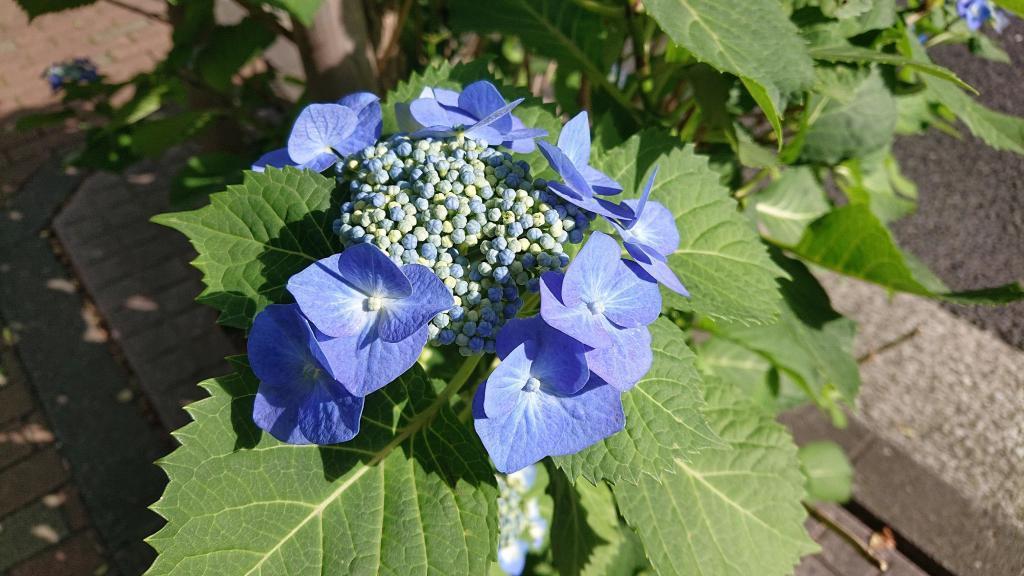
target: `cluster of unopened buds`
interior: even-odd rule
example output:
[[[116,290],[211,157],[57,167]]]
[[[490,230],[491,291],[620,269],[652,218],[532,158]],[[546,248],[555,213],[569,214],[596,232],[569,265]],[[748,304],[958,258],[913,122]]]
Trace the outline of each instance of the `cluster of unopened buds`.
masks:
[[[310,105],[299,114],[285,148],[265,154],[253,169],[290,165],[335,175],[340,213],[333,227],[345,249],[308,266],[288,280],[287,289],[296,303],[271,305],[256,316],[248,341],[249,362],[260,383],[254,410],[255,423],[280,440],[292,443],[332,444],[349,440],[358,433],[364,398],[399,377],[415,363],[426,346],[456,346],[464,356],[495,353],[501,362],[475,392],[472,409],[475,428],[499,472],[514,472],[549,456],[572,454],[619,431],[625,425],[621,395],[646,374],[652,363],[650,325],[663,308],[659,286],[688,295],[666,260],[679,246],[679,236],[673,214],[661,204],[648,200],[657,170],[653,172],[639,198],[616,203],[610,201],[623,187],[590,165],[590,134],[586,112],[565,124],[555,145],[539,139],[547,133],[527,127],[512,113],[521,100],[508,103],[491,83],[481,81],[460,92],[428,88],[414,101],[397,106],[402,132],[382,138],[381,104],[371,93],[352,94],[335,103]],[[532,178],[528,164],[513,155],[533,151],[537,146],[559,178],[550,182]],[[604,217],[618,238],[590,228],[596,217]],[[524,318],[524,301],[539,300],[539,313]]]

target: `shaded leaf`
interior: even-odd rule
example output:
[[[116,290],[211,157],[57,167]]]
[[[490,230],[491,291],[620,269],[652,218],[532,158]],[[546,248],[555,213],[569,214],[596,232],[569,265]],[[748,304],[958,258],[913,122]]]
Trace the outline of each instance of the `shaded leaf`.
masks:
[[[842,448],[833,442],[822,441],[810,443],[800,447],[798,453],[801,469],[804,473],[809,500],[842,503],[847,501],[852,497],[853,469]]]
[[[856,70],[847,68],[819,69],[819,83],[807,106],[817,111],[810,122],[804,141],[801,156],[804,160],[834,164],[848,158],[863,155],[881,148],[891,142],[894,134],[898,113],[895,101],[877,70]]]
[[[797,243],[809,223],[829,211],[831,207],[824,189],[811,168],[805,166],[787,169],[782,176],[751,198],[750,206],[754,211],[765,236],[784,245]]]

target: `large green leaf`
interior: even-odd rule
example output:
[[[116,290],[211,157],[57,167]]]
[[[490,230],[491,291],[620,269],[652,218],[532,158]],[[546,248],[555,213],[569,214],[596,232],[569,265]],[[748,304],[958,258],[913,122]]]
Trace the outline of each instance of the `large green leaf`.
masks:
[[[985,107],[963,91],[954,83],[944,79],[931,76],[922,76],[922,80],[926,85],[931,96],[958,116],[973,134],[997,150],[1007,150],[1024,155],[1024,119],[995,111]],[[931,63],[925,49],[909,31],[903,39],[902,47],[914,60],[924,63]]]
[[[842,274],[878,284],[891,290],[905,292],[967,304],[1002,304],[1024,298],[1024,287],[1019,281],[1001,286],[953,293],[936,278],[920,270],[920,265],[910,259],[899,249],[888,230],[865,204],[852,204],[833,211],[812,223],[799,243],[790,249],[804,259]]]
[[[160,554],[148,573],[152,576],[210,574],[228,575],[337,574],[484,574],[496,550],[497,485],[486,454],[476,437],[450,410],[448,396],[436,395],[418,366],[367,399],[360,434],[348,443],[329,446],[302,446],[283,444],[257,429],[250,418],[257,382],[243,365],[237,374],[203,382],[211,397],[187,407],[195,421],[174,434],[183,445],[159,463],[170,477],[164,495],[152,508],[168,520],[166,526],[148,540]]]
[[[456,31],[493,32],[518,36],[526,48],[557,61],[560,69],[569,68],[582,71],[596,86],[600,86],[623,107],[630,109],[632,104],[609,79],[608,70],[622,46],[624,35],[623,27],[568,0],[491,0],[484,2],[477,0],[449,0],[450,24]]]
[[[831,306],[828,295],[802,263],[777,254],[778,259],[793,279],[782,281],[782,291],[786,303],[779,321],[773,325],[748,327],[732,325],[718,325],[713,328],[714,333],[764,357],[783,374],[789,377],[812,400],[824,407],[834,410],[837,400],[841,398],[852,404],[860,385],[859,369],[852,355],[852,349],[855,326],[852,321],[839,315]]]
[[[790,574],[801,556],[814,552],[817,548],[804,531],[803,524],[806,514],[801,502],[804,496],[803,477],[799,470],[796,447],[783,427],[775,422],[771,413],[757,408],[744,399],[740,393],[720,383],[709,384],[707,415],[712,427],[728,444],[727,448],[703,451],[688,462],[678,458],[673,469],[653,476],[645,475],[637,486],[618,484],[614,486],[614,494],[624,517],[639,535],[655,570],[663,575],[746,576],[780,576]]]
[[[736,210],[736,203],[719,181],[719,175],[709,167],[707,158],[694,153],[691,145],[683,148],[672,138],[659,132],[649,131],[634,136],[606,154],[594,156],[593,164],[625,187],[624,198],[636,197],[653,165],[661,167],[650,198],[664,204],[675,216],[681,239],[680,248],[669,257],[669,263],[692,294],[692,299],[685,299],[669,292],[667,301],[671,306],[726,320],[752,324],[768,324],[777,318],[779,298],[776,278],[786,275],[769,258],[751,223]]]
[[[695,365],[695,356],[686,344],[684,334],[667,319],[661,318],[651,327],[654,361],[651,369],[632,389],[622,396],[627,422],[624,430],[576,454],[554,458],[555,462],[572,479],[582,476],[594,483],[600,480],[636,482],[644,472],[653,473],[670,468],[675,458],[688,459],[700,451],[721,443],[708,427],[702,414],[702,382]]]
[[[208,85],[221,92],[228,91],[232,84],[233,77],[244,65],[270,45],[276,37],[273,31],[263,24],[251,18],[246,18],[237,24],[229,26],[218,26],[214,28],[207,43],[196,56],[197,70],[198,74]]]
[[[765,236],[783,244],[794,244],[798,242],[808,224],[829,211],[831,207],[824,189],[811,168],[804,166],[791,168],[785,171],[780,178],[752,197],[750,204],[754,211]]]
[[[643,562],[643,553],[632,531],[620,522],[610,488],[604,483],[592,484],[585,482],[571,483],[562,473],[554,472],[549,488],[554,504],[551,532],[551,541],[553,564],[561,576],[601,576],[632,575]]]
[[[226,191],[211,195],[209,205],[194,211],[163,214],[153,218],[154,222],[174,228],[185,234],[200,254],[193,264],[203,272],[206,288],[197,300],[221,310],[220,323],[247,329],[254,315],[268,304],[280,301],[288,278],[316,260],[330,255],[340,249],[331,227],[336,214],[331,203],[334,180],[309,171],[290,168],[279,170],[272,168],[263,173],[245,172],[242,184],[230,186]]]
[[[723,2],[716,0],[646,0],[645,5],[652,15],[675,42],[690,51],[697,59],[740,78],[771,121],[781,143],[781,126],[779,122],[788,94],[806,89],[813,82],[813,64],[795,26],[790,22],[778,0],[749,0],[742,2]]]
[[[806,134],[801,154],[804,160],[835,164],[845,159],[866,154],[884,147],[893,139],[898,115],[898,111],[895,100],[885,84],[878,70],[860,70],[839,67],[819,70],[815,93],[810,99],[808,106],[815,110]]]

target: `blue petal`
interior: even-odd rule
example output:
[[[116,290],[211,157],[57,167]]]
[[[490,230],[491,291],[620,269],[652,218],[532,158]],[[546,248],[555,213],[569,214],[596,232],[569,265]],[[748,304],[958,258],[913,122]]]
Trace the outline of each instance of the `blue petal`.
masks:
[[[544,141],[539,141],[538,144],[542,153],[548,161],[554,171],[563,179],[570,190],[580,198],[591,198],[593,193],[588,183],[569,157],[558,148]]]
[[[623,189],[619,183],[607,175],[591,166],[587,165],[580,169],[581,173],[596,194],[605,195],[615,195],[620,193]]]
[[[592,315],[608,319],[618,327],[631,328],[647,325],[656,320],[661,310],[661,297],[656,283],[649,280],[646,275],[640,277],[631,270],[620,257],[620,249],[618,243],[608,235],[595,231],[567,270],[563,283],[560,301],[566,307],[575,309],[601,306]],[[584,340],[579,333],[581,327],[568,327],[568,333],[593,347],[601,347]],[[560,329],[564,327],[552,323]]]
[[[582,111],[570,120],[563,126],[558,139],[558,148],[563,151],[568,158],[578,169],[589,165],[591,143],[590,130],[587,111]]]
[[[448,113],[436,100],[428,98],[423,98],[412,101],[409,105],[409,111],[412,117],[417,123],[425,128],[450,128],[454,125],[450,121]]]
[[[581,303],[571,308],[564,305],[561,298],[562,286],[564,276],[557,272],[547,272],[540,278],[541,310],[541,316],[546,323],[589,347],[596,348],[608,346],[613,343],[606,327],[606,322],[601,315],[592,314],[586,304]]]
[[[333,152],[321,154],[308,161],[298,165],[299,168],[311,170],[320,173],[330,168],[339,161],[339,157]]]
[[[616,389],[597,378],[592,378],[590,383],[576,394],[567,396],[550,394],[541,389],[534,392],[521,394],[514,408],[505,415],[495,418],[488,418],[482,409],[486,401],[487,384],[480,386],[474,398],[474,427],[499,471],[505,473],[514,472],[549,456],[573,454],[621,430],[625,421],[620,394]]]
[[[527,357],[532,363],[530,371],[531,376],[538,378],[545,388],[563,394],[573,394],[587,383],[589,375],[584,356],[586,349],[584,345],[567,335],[546,324],[540,317],[534,316],[529,318],[513,319],[507,322],[496,338],[496,353],[503,359],[519,346],[525,344]]]
[[[495,86],[488,81],[477,81],[465,87],[458,97],[458,107],[466,111],[480,121],[487,119],[499,111],[506,107],[506,102]],[[491,119],[487,124],[493,123],[495,129],[505,133],[512,128],[512,122],[507,110]]]
[[[348,394],[341,385],[332,378],[308,322],[301,315],[296,305],[270,305],[256,316],[249,339],[248,348],[250,365],[261,382],[254,402],[253,417],[256,424],[279,440],[294,444],[328,444],[346,441],[357,435],[363,404],[362,399]]]
[[[626,200],[624,203],[635,212],[639,212],[639,216],[635,220],[631,228],[618,230],[625,243],[638,243],[649,247],[662,256],[667,257],[676,251],[679,247],[680,239],[674,216],[669,209],[659,202],[655,201],[647,202],[641,213],[638,200]]]
[[[656,165],[651,174],[639,199],[631,204],[628,204],[634,213],[635,217],[628,222],[625,227],[626,231],[632,229],[642,217],[657,175],[659,169]]]
[[[383,298],[404,298],[412,295],[412,285],[399,266],[392,261],[375,245],[368,243],[362,243],[351,246],[342,252],[338,261],[338,271],[347,282],[368,296],[377,296]]]
[[[512,102],[493,112],[476,123],[464,132],[468,135],[480,138],[484,128],[496,134],[501,135],[507,133],[511,128],[511,117],[510,112],[521,103],[525,100],[521,98]]]
[[[653,362],[650,333],[646,327],[612,331],[613,344],[604,348],[587,350],[586,357],[590,371],[620,391],[626,391],[648,372]]]
[[[357,116],[357,123],[351,135],[346,141],[335,148],[338,153],[345,156],[355,153],[376,142],[382,132],[382,113],[379,98],[374,94],[367,92],[358,92],[348,95],[339,100],[339,104],[352,110]]]
[[[252,166],[252,170],[259,172],[263,172],[267,166],[281,168],[295,165],[288,154],[287,148],[282,148],[263,154]]]
[[[447,107],[458,107],[459,93],[453,90],[441,88],[433,88],[431,91],[431,96],[444,106]]]
[[[304,314],[321,332],[334,337],[357,335],[363,331],[366,325],[374,321],[377,313],[369,311],[364,307],[368,296],[344,280],[339,271],[339,261],[342,256],[337,254],[317,261],[293,276],[288,280],[287,287]]]
[[[532,364],[526,353],[526,343],[517,347],[503,359],[488,378],[485,384],[489,389],[483,407],[485,414],[489,417],[498,417],[508,413],[514,408],[520,395],[528,393],[523,390],[531,376],[530,371]]]
[[[636,265],[643,269],[638,274],[646,273],[651,279],[658,282],[682,296],[689,297],[689,293],[669,266],[665,257],[642,244],[628,242],[624,244],[627,251],[634,259]]]
[[[379,338],[375,324],[368,324],[360,335],[333,338],[317,333],[317,338],[329,369],[334,377],[353,395],[362,397],[375,391],[399,377],[415,363],[428,339],[428,329],[425,325],[404,340],[394,343],[386,342]]]
[[[583,197],[573,189],[560,182],[548,182],[548,189],[565,200],[589,212],[603,216],[613,221],[621,221],[632,217],[632,211],[623,204],[616,204],[595,196]]]
[[[563,283],[561,300],[566,306],[574,307],[582,303],[586,304],[602,301],[604,294],[621,276],[621,250],[618,243],[613,238],[599,231],[594,231],[567,269]]]
[[[402,266],[402,271],[408,279],[412,287],[411,296],[404,298],[385,300],[382,308],[383,312],[378,329],[381,338],[387,342],[397,342],[403,340],[429,322],[439,313],[450,309],[454,304],[453,296],[441,280],[427,267],[417,264]]]
[[[601,301],[604,305],[604,316],[618,327],[627,328],[634,328],[648,325],[656,321],[662,309],[662,300],[657,282],[651,280],[647,274],[638,274],[631,269],[628,261],[623,261],[616,278],[610,286],[605,287]]]
[[[342,145],[355,129],[358,119],[355,113],[346,107],[333,104],[312,104],[303,109],[296,120],[288,140],[288,151],[290,158],[301,165],[327,154],[334,154],[333,150]]]

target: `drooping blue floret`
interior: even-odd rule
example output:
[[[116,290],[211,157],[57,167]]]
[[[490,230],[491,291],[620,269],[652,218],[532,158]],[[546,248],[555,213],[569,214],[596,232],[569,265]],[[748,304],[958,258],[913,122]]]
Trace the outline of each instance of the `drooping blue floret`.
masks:
[[[292,166],[321,172],[333,166],[341,159],[373,144],[379,137],[382,125],[382,118],[379,100],[375,95],[361,92],[349,95],[335,103],[311,104],[301,111],[292,128],[286,147],[266,153],[252,165],[253,170],[261,171],[267,166],[281,167]]]
[[[658,318],[662,303],[657,284],[639,276],[621,259],[619,245],[612,237],[595,231],[563,275],[556,272],[545,273],[541,282],[541,315],[548,324],[592,348],[602,348],[612,344],[613,333],[621,329],[644,327]]]
[[[994,28],[997,32],[1001,32],[1008,24],[1008,16],[1001,10],[991,4],[990,0],[957,0],[956,6],[958,15],[965,21],[969,29],[976,31],[982,28],[985,22],[991,20]]]
[[[248,356],[251,367],[260,382],[253,408],[253,417],[256,424],[279,440],[293,444],[330,444],[347,441],[358,433],[364,398],[352,394],[333,376],[317,335],[296,304],[268,306],[255,317],[248,341]]]
[[[590,373],[585,358],[585,346],[549,326],[539,317],[509,321],[498,335],[496,351],[502,361],[485,383],[479,387],[474,398],[473,411],[475,428],[497,469],[502,472],[514,472],[547,456],[572,454],[621,430],[624,425],[624,415],[619,391]]]
[[[545,130],[528,128],[510,112],[521,102],[522,98],[507,104],[495,86],[488,81],[478,81],[468,86],[460,93],[438,88],[424,90],[420,97],[408,105],[408,118],[415,124],[406,127],[417,136],[445,137],[461,134],[495,144],[500,144],[516,152],[525,153],[533,151],[535,138],[547,135]]]
[[[658,170],[656,166],[651,174],[639,199],[624,201],[631,214],[628,218],[611,222],[620,236],[627,251],[648,276],[683,296],[690,297],[689,293],[668,264],[667,258],[678,249],[680,239],[673,214],[663,205],[655,201],[648,201]]]
[[[356,244],[339,254],[319,260],[289,279],[287,287],[305,316],[325,337],[321,342],[321,349],[332,374],[354,395],[363,396],[389,383],[408,369],[417,359],[428,338],[428,323],[439,313],[453,307],[452,295],[429,268],[416,264],[399,267],[377,248],[369,244]]]

